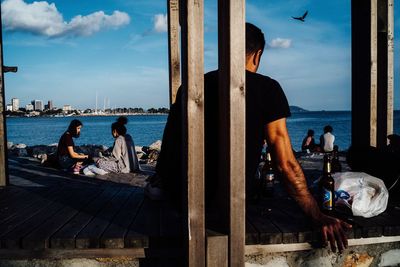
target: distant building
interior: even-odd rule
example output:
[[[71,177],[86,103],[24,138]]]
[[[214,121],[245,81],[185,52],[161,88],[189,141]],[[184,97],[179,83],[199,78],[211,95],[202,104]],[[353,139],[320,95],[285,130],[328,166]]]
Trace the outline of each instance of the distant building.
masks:
[[[12,111],[12,104],[7,104],[6,107],[6,111]]]
[[[47,105],[49,110],[52,110],[54,108],[52,100],[48,100],[48,104]]]
[[[19,109],[19,99],[17,98],[13,98],[11,99],[12,111],[18,111]]]
[[[35,111],[42,111],[44,107],[43,104],[42,100],[34,100],[31,102],[33,106]]]
[[[34,106],[31,104],[27,104],[25,107],[26,111],[33,111],[34,110]]]
[[[72,106],[70,105],[64,105],[62,109],[64,112],[71,111],[72,111]]]

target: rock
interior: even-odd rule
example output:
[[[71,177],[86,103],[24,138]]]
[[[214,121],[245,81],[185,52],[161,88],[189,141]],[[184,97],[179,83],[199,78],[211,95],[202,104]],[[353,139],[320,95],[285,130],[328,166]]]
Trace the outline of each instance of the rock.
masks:
[[[14,145],[13,142],[7,142],[7,149],[11,149]]]
[[[148,163],[154,162],[158,160],[159,155],[159,151],[157,150],[152,150],[148,156]]]
[[[374,258],[374,257],[369,256],[367,253],[360,253],[362,254],[356,253],[352,253],[352,254],[347,256],[343,264],[343,267],[366,267],[370,266]]]
[[[83,145],[75,148],[76,152],[81,153],[85,153],[83,154],[89,155],[93,157],[98,157],[99,155],[99,153],[105,154],[105,151],[107,151],[107,147],[103,145]]]
[[[157,141],[153,143],[149,146],[150,150],[155,150],[159,151],[161,150],[161,146],[162,142],[161,140],[157,140]]]
[[[379,267],[388,266],[399,266],[400,264],[400,249],[394,249],[386,252],[381,255],[381,259],[379,265],[378,265]]]
[[[26,149],[24,148],[15,148],[13,151],[16,156],[21,157],[27,157],[28,155],[28,153]]]
[[[27,149],[29,156],[36,158],[38,158],[39,155],[48,154],[52,154],[57,152],[57,146],[56,146],[39,145],[35,146],[27,147]]]
[[[138,159],[140,159],[146,154],[144,152],[140,151],[136,151]]]
[[[25,149],[27,146],[24,144],[17,144],[13,147],[18,148]]]

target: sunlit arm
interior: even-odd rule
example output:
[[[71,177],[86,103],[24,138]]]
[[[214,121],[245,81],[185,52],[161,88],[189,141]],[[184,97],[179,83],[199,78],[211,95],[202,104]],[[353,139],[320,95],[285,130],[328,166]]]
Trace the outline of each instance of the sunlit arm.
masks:
[[[305,213],[317,224],[321,226],[322,234],[324,243],[329,242],[332,250],[336,252],[336,243],[339,250],[340,251],[347,247],[347,238],[345,232],[346,230],[351,228],[352,226],[340,220],[323,214],[320,210],[315,200],[308,189],[304,174],[300,166],[293,153],[286,125],[286,119],[284,118],[267,124],[265,128],[268,144],[275,159],[276,165],[283,178],[290,195],[294,198]]]
[[[69,146],[67,147],[68,151],[68,152],[71,158],[78,159],[87,159],[88,157],[88,155],[80,154],[75,152],[73,148],[73,146]]]
[[[297,202],[306,214],[313,219],[318,219],[320,216],[320,210],[314,198],[309,192],[304,174],[300,166],[293,153],[291,144],[286,125],[286,119],[284,118],[268,123],[265,127],[268,145],[275,160],[277,169],[281,173],[289,193]]]

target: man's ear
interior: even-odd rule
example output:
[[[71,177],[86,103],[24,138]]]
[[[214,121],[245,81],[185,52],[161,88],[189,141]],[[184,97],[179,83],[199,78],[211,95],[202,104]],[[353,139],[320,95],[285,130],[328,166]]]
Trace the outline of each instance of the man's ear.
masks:
[[[253,64],[256,66],[258,66],[260,62],[262,54],[262,50],[261,49],[257,51],[254,55],[253,60]]]

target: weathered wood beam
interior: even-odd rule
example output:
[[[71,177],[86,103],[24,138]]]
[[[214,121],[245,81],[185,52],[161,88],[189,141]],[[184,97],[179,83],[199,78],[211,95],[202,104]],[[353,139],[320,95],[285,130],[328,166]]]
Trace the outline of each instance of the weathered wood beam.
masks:
[[[388,90],[387,95],[387,135],[392,134],[394,130],[393,127],[393,121],[394,99],[394,0],[388,0],[388,4],[387,29],[387,45],[388,49],[387,68],[387,74],[388,82],[387,86]]]
[[[393,0],[371,0],[367,1],[359,0],[352,0],[352,144],[356,146],[366,146],[383,147],[387,145],[387,135],[393,132]]]
[[[182,19],[181,17],[182,65],[182,82],[183,124],[183,143],[185,144],[183,162],[183,174],[187,179],[187,183],[185,187],[187,188],[187,202],[183,210],[187,212],[186,222],[187,230],[187,262],[188,266],[195,267],[205,266],[206,253],[205,252],[205,229],[204,206],[204,61],[203,57],[204,53],[204,4],[203,0],[181,0],[180,4]]]
[[[388,142],[387,135],[393,133],[393,1],[386,0],[378,1],[378,23],[377,27],[378,35],[378,45],[377,49],[378,55],[378,85],[377,98],[378,102],[377,117],[382,119],[377,120],[377,146],[382,147],[386,146]]]
[[[245,0],[219,0],[218,12],[219,36],[219,113],[220,127],[219,131],[220,135],[219,140],[219,168],[220,192],[223,192],[219,200],[227,203],[220,203],[220,207],[228,213],[223,214],[225,221],[225,227],[229,236],[229,266],[244,266],[245,226]]]
[[[376,147],[377,135],[377,85],[378,81],[377,74],[377,66],[378,62],[377,48],[378,44],[377,35],[377,0],[370,0],[371,4],[371,14],[370,35],[371,33],[370,42],[371,64],[371,69],[370,74],[371,78],[370,93],[370,145]]]
[[[1,7],[0,10],[0,80],[1,78],[0,85],[0,115],[0,186],[4,186],[8,184],[8,177],[7,156],[7,139],[5,111],[6,102],[5,97],[4,83],[3,52],[2,28],[1,19]]]
[[[180,71],[180,60],[179,37],[179,0],[167,0],[168,4],[168,27],[169,63],[169,79],[170,101],[171,106],[175,102],[176,96],[178,89],[181,84]]]
[[[207,267],[227,267],[228,265],[228,236],[211,231],[208,230],[207,233]]]

